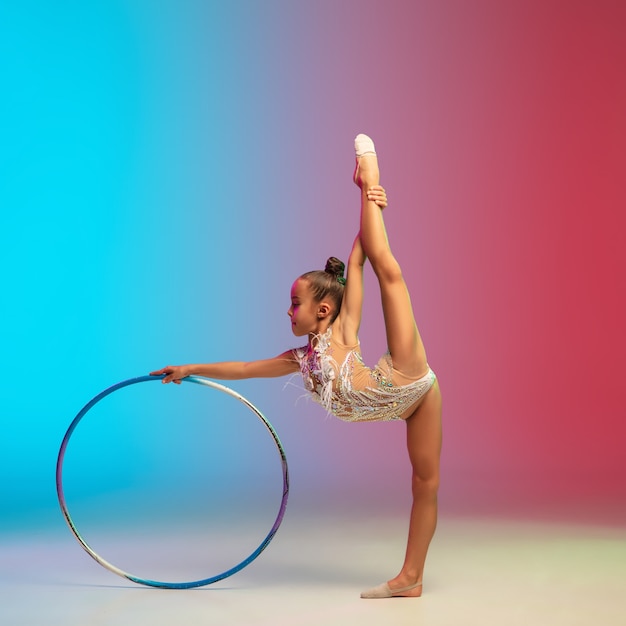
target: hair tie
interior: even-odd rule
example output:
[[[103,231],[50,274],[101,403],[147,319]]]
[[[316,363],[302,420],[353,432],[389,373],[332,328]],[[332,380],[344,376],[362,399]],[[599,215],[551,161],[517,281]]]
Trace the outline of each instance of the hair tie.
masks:
[[[338,281],[341,285],[345,286],[346,282],[346,278],[345,278],[341,276],[337,276],[337,283]]]

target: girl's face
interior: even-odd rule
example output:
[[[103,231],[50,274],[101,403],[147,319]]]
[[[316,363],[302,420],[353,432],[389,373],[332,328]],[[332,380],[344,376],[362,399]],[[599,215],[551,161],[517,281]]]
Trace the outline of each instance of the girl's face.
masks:
[[[302,336],[317,332],[319,324],[319,304],[313,300],[309,284],[306,280],[299,278],[293,284],[291,291],[291,305],[287,313],[291,319],[292,331],[295,336]]]

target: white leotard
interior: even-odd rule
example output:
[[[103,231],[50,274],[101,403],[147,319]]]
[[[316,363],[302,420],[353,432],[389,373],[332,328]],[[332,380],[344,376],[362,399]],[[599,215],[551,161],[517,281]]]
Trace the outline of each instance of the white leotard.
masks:
[[[318,337],[314,347],[309,345],[292,351],[299,364],[305,387],[320,404],[330,413],[345,421],[383,421],[400,419],[407,410],[419,401],[435,382],[436,376],[430,368],[426,374],[418,379],[409,379],[393,369],[391,355],[385,354],[374,368],[367,367],[363,362],[359,344],[352,346],[344,346],[332,338],[332,326],[323,334]],[[410,380],[409,384],[393,384],[400,378]]]

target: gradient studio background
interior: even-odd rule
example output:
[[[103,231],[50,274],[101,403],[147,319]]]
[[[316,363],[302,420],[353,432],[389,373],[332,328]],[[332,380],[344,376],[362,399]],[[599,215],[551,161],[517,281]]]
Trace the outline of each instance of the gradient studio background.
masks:
[[[445,394],[442,513],[544,516],[564,512],[573,521],[626,521],[624,369],[625,320],[626,6],[620,2],[491,1],[285,2],[123,1],[50,3],[33,0],[3,3],[0,12],[2,99],[0,251],[3,271],[0,489],[3,531],[31,529],[67,532],[55,501],[54,470],[59,444],[72,418],[87,401],[107,386],[170,363],[267,357],[295,345],[286,314],[291,280],[334,255],[346,258],[356,227],[358,195],[351,183],[354,134],[365,131],[375,138],[391,203],[386,213],[390,238],[406,274],[429,355]],[[220,445],[231,415],[209,391],[147,384],[125,390],[119,413],[103,413],[100,429],[74,448],[73,506],[99,494],[142,501],[154,520],[166,517],[174,496],[186,507],[210,484],[218,484],[245,507],[267,482],[277,488],[273,453],[264,436]],[[327,418],[318,406],[303,400],[298,379],[231,383],[269,416],[286,447],[293,481],[289,515],[315,510],[330,516],[363,509],[373,514],[405,510],[409,487],[402,424],[349,425]],[[369,279],[362,339],[367,360],[375,360],[385,348],[375,284]],[[96,518],[110,524],[115,505]],[[201,451],[211,446],[211,466]]]

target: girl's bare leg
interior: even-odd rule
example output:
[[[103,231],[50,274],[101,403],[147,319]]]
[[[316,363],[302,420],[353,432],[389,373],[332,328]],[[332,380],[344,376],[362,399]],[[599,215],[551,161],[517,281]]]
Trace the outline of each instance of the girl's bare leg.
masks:
[[[360,595],[364,598],[417,597],[422,596],[424,568],[428,550],[436,528],[438,509],[437,497],[439,485],[439,466],[442,438],[441,415],[441,394],[437,381],[414,412],[406,421],[407,427],[407,446],[412,468],[412,490],[413,500],[411,509],[407,544],[404,562],[398,575],[387,582]]]
[[[405,559],[400,573],[387,583],[392,590],[409,586],[422,581],[427,552],[437,525],[437,497],[439,485],[439,464],[442,438],[441,415],[441,394],[437,381],[417,409],[407,420],[407,445],[412,468],[412,492],[413,498]],[[420,596],[423,588],[419,586],[414,589],[401,595]]]
[[[391,595],[420,596],[422,592],[421,584],[427,552],[437,524],[437,500],[442,433],[441,420],[441,395],[439,386],[436,381],[407,421],[407,446],[412,469],[412,504],[407,545],[404,563],[398,575],[373,591],[379,594],[369,595],[367,591],[362,597],[387,597]],[[379,183],[378,161],[376,155],[364,155],[358,160],[357,183],[361,188],[361,243],[379,281],[386,327],[388,345],[395,368],[410,376],[420,376],[426,372],[428,367],[424,347],[415,322],[410,297],[399,266],[390,249],[380,208],[367,199],[367,189]]]
[[[360,239],[364,250],[379,281],[388,346],[395,368],[409,377],[419,377],[428,371],[425,350],[415,322],[410,296],[399,265],[391,251],[388,240],[381,210],[374,202],[368,200],[367,193],[369,188],[380,183],[377,155],[366,154],[358,159],[357,183],[361,189]]]

